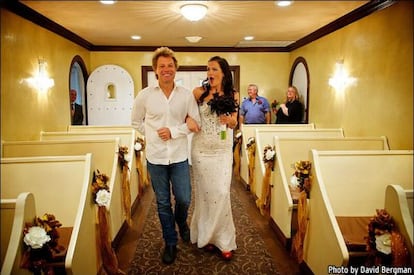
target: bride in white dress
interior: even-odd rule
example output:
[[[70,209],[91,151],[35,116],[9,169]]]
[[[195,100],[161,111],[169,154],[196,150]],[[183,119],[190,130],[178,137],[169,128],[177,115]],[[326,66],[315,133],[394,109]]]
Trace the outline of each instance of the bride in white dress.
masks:
[[[213,251],[218,247],[224,260],[231,260],[233,251],[237,249],[235,228],[233,220],[230,197],[230,189],[232,174],[232,168],[233,156],[232,152],[233,138],[233,130],[237,125],[237,106],[238,94],[234,91],[232,75],[227,61],[223,58],[216,56],[208,60],[207,73],[208,83],[194,89],[193,93],[199,105],[201,120],[201,131],[194,134],[192,142],[192,167],[195,190],[195,205],[190,228],[192,243],[196,243],[199,248],[204,248],[209,251]],[[217,102],[217,98],[224,99],[231,104],[223,107],[223,101]],[[231,111],[227,112],[230,107]]]

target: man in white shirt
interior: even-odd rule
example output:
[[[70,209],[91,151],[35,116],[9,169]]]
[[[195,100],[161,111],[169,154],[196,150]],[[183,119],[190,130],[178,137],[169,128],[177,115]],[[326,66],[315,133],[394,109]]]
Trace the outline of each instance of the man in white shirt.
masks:
[[[177,223],[182,240],[186,242],[190,241],[190,232],[187,223],[188,211],[191,199],[191,185],[188,158],[188,144],[187,135],[192,132],[199,132],[200,118],[197,104],[192,93],[184,87],[176,85],[174,80],[178,65],[173,51],[166,47],[160,47],[153,53],[152,66],[158,81],[158,85],[146,88],[139,92],[135,99],[132,112],[132,126],[145,136],[147,167],[151,177],[151,182],[156,196],[158,213],[161,224],[165,246],[162,261],[167,264],[173,263],[176,259],[178,238],[175,224]],[[186,116],[192,117],[197,123],[186,125]],[[170,190],[172,190],[175,200],[174,212],[171,200]]]

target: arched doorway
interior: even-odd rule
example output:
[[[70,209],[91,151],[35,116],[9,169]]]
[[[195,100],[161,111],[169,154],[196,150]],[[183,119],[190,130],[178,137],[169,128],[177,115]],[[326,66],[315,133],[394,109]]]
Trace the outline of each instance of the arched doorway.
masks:
[[[306,61],[303,57],[298,57],[294,62],[291,69],[289,79],[289,85],[293,85],[293,86],[297,87],[301,97],[300,99],[304,106],[304,110],[303,123],[308,123],[309,115],[309,88],[310,84],[309,73],[308,67]]]
[[[86,82],[88,78],[88,75],[85,64],[82,58],[77,54],[72,60],[70,67],[69,84],[69,91],[73,89],[77,91],[76,103],[82,106],[83,116],[83,120],[82,125],[88,125],[87,103],[86,90]]]

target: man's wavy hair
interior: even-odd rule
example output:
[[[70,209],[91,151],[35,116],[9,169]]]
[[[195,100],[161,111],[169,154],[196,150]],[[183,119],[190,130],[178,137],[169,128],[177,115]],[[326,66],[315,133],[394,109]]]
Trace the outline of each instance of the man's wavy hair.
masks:
[[[158,47],[154,52],[152,59],[152,67],[155,73],[156,71],[158,58],[162,56],[163,57],[170,57],[173,59],[176,69],[178,69],[178,62],[175,56],[175,53],[170,48],[166,47]],[[158,79],[158,75],[156,74],[155,74],[157,79]]]

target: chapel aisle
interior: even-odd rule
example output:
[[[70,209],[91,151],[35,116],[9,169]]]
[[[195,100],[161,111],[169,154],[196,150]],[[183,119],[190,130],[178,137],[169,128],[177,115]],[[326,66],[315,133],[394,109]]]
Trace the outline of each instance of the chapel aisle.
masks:
[[[239,220],[235,221],[238,234],[238,248],[231,263],[224,262],[216,255],[210,255],[192,245],[183,244],[180,240],[177,246],[180,250],[176,262],[170,266],[163,265],[159,257],[162,243],[158,220],[155,210],[154,196],[151,186],[146,189],[137,210],[133,216],[133,225],[122,238],[116,251],[119,262],[119,268],[129,274],[144,274],[152,269],[151,274],[175,274],[175,270],[179,270],[181,274],[187,273],[191,274],[195,271],[190,265],[205,265],[204,270],[211,270],[212,272],[218,268],[230,269],[230,264],[240,270],[234,270],[235,274],[244,274],[243,270],[252,274],[263,274],[270,270],[270,274],[288,274],[295,275],[300,274],[299,265],[290,257],[288,252],[277,239],[275,234],[268,224],[269,216],[263,217],[257,208],[253,197],[241,182],[233,181],[232,186],[232,205],[234,218]],[[262,237],[252,243],[252,236],[244,236],[252,232]],[[141,250],[149,250],[140,255],[136,254],[137,246]],[[252,265],[250,270],[243,269],[242,265]],[[234,212],[244,208],[242,215]],[[264,257],[253,254],[264,253]],[[148,267],[144,267],[139,262],[145,263]],[[182,266],[188,264],[188,268]]]

